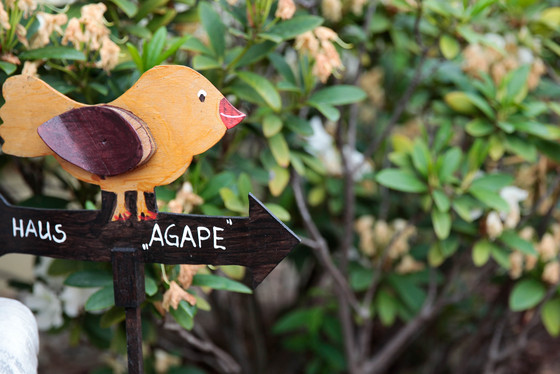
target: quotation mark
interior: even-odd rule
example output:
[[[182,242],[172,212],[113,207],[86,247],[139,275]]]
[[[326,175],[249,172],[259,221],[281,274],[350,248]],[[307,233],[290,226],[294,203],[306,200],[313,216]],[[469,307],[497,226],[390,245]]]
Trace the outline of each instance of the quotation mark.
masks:
[[[143,245],[142,243],[142,248],[143,250],[147,250],[149,249],[149,245],[145,243]]]
[[[232,219],[226,219],[226,222],[228,225],[232,225],[233,224]]]

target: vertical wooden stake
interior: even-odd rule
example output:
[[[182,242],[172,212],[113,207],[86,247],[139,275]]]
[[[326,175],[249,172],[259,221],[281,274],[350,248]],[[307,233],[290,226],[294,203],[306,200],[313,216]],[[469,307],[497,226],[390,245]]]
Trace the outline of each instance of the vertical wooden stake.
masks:
[[[140,306],[145,299],[144,266],[139,254],[139,250],[131,248],[116,248],[111,251],[113,270],[115,305],[121,307],[125,307],[126,319],[127,349],[128,357],[128,370],[129,374],[143,374],[142,334],[141,315],[141,310]]]

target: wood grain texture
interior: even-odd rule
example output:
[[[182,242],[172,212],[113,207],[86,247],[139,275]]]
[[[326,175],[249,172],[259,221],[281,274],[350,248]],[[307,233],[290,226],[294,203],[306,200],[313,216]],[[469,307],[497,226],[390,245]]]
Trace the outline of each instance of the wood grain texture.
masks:
[[[36,129],[43,123],[54,117],[74,108],[82,107],[85,105],[72,100],[55,90],[47,84],[36,77],[24,75],[17,75],[7,79],[2,88],[5,103],[0,109],[0,117],[4,123],[0,126],[0,136],[5,142],[2,147],[2,152],[21,157],[37,157],[52,154],[52,152],[39,136]]]
[[[75,211],[22,208],[10,206],[0,196],[0,242],[4,243],[0,249],[0,255],[8,253],[22,253],[59,258],[90,261],[110,262],[112,258],[111,248],[122,247],[138,249],[141,263],[234,265],[247,266],[251,272],[253,288],[257,286],[268,274],[299,242],[298,237],[264,207],[254,196],[250,195],[250,217],[221,217],[159,213],[154,221],[107,221],[113,207],[105,205],[101,211]],[[115,199],[104,199],[108,202]]]
[[[37,131],[44,142],[62,159],[87,171],[102,177],[123,174],[144,162],[153,154],[155,146],[148,131],[142,123],[142,121],[131,113],[107,106],[90,106],[71,110],[55,117],[42,124]],[[140,134],[136,131],[140,130]]]

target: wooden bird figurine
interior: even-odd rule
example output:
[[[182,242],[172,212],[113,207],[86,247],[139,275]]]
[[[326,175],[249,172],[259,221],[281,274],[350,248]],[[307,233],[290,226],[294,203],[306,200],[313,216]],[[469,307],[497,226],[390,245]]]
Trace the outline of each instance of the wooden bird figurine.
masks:
[[[204,152],[218,142],[228,129],[238,124],[246,116],[239,111],[201,74],[185,66],[157,66],[144,73],[133,87],[111,103],[89,106],[69,99],[36,77],[20,75],[9,78],[3,86],[4,105],[0,109],[0,118],[4,121],[0,128],[0,137],[4,139],[3,152],[21,157],[32,157],[53,155],[65,170],[80,180],[100,186],[102,190],[116,193],[117,198],[112,220],[126,220],[132,215],[125,205],[125,191],[137,191],[137,220],[156,218],[156,213],[149,210],[143,193],[153,193],[155,187],[171,183],[186,171],[194,155]]]

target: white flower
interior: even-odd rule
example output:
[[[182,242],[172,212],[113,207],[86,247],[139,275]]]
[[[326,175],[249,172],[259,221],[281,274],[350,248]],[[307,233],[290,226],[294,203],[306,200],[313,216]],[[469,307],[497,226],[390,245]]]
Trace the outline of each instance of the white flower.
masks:
[[[71,317],[77,317],[82,310],[89,297],[99,289],[97,288],[79,288],[75,287],[65,286],[59,296],[60,300],[64,303],[63,307],[65,314]]]
[[[349,167],[353,170],[359,166],[358,170],[356,170],[353,177],[354,181],[358,181],[362,179],[364,175],[371,172],[372,168],[370,164],[365,161],[363,154],[354,149],[350,149],[347,145],[343,148],[343,152],[349,163]]]
[[[33,293],[24,297],[24,303],[31,309],[35,311],[38,327],[41,330],[47,330],[54,327],[55,328],[62,326],[63,322],[62,313],[62,308],[61,303],[54,292],[41,282],[36,282],[33,287]]]
[[[504,226],[507,228],[514,228],[519,223],[520,217],[520,212],[519,203],[525,200],[528,196],[528,192],[524,190],[514,186],[508,186],[503,188],[500,192],[500,196],[508,203],[509,209],[509,213],[500,212],[500,216],[504,222]]]
[[[313,135],[307,138],[307,148],[308,152],[317,157],[327,169],[328,174],[337,176],[342,174],[342,162],[340,153],[336,147],[333,137],[326,131],[320,118],[314,117],[310,120],[310,124],[313,130]],[[356,150],[345,147],[343,152],[349,163],[349,167],[353,169],[359,165],[361,165],[354,175],[354,180],[358,181],[362,179],[364,174],[372,171],[371,164],[364,162],[364,156]]]
[[[486,228],[488,236],[492,241],[501,235],[503,231],[503,225],[499,215],[496,211],[491,211],[486,218]]]
[[[62,289],[65,278],[64,276],[52,276],[48,274],[48,270],[54,260],[54,259],[46,257],[41,257],[39,264],[34,267],[34,274],[36,278],[39,278],[47,284],[49,288],[56,291],[60,291]]]

